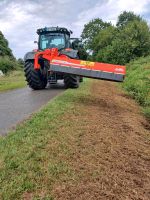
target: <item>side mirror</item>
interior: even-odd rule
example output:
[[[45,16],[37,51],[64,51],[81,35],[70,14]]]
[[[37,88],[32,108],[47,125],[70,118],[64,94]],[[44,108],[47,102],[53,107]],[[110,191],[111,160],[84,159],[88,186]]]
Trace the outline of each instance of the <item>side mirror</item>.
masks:
[[[36,41],[34,41],[34,44],[38,44],[38,42]]]

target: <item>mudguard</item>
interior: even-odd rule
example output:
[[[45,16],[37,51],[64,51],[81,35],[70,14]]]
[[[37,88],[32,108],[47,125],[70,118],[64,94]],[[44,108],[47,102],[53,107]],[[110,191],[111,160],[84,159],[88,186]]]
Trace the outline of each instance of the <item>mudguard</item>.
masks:
[[[34,60],[35,54],[36,52],[33,51],[31,52],[26,53],[24,57],[24,61],[30,60]]]
[[[70,49],[65,50],[67,49],[63,49],[62,51],[61,49],[61,54],[68,56],[68,57],[73,58],[73,59],[78,57],[78,50]],[[29,60],[34,60],[35,54],[38,53],[33,51],[31,52],[27,52],[24,57],[24,61]]]
[[[73,58],[73,59],[78,57],[78,50],[70,49],[63,49],[62,51],[61,49],[61,54],[68,56],[69,58]]]

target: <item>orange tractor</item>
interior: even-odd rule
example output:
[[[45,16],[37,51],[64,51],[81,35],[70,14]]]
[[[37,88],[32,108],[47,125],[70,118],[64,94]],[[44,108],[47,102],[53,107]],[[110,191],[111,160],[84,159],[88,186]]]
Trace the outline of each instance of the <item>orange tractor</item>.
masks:
[[[86,61],[80,59],[80,54],[77,47],[81,46],[81,41],[76,38],[69,38],[72,32],[67,30],[66,28],[56,27],[52,27],[48,28],[37,29],[37,34],[39,35],[38,46],[38,50],[36,51],[28,52],[25,56],[24,61],[25,59],[25,64],[24,69],[27,82],[30,87],[35,90],[42,89],[46,87],[47,83],[53,84],[57,83],[57,80],[64,80],[64,83],[67,88],[75,88],[79,87],[79,83],[83,81],[83,77],[87,77],[112,81],[123,82],[125,75],[125,66],[124,66]]]

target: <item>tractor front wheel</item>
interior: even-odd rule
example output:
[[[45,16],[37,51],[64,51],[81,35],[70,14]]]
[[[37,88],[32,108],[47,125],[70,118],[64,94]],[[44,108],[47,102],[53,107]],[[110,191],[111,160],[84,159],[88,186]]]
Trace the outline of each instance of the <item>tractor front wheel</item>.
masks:
[[[66,87],[69,88],[78,88],[79,87],[79,83],[80,77],[76,75],[69,74],[65,74],[64,77],[64,82]]]
[[[34,68],[34,60],[28,60],[25,62],[24,69],[26,80],[29,86],[30,87],[35,90],[45,89],[44,88],[46,87],[47,83],[47,74],[45,70],[44,69],[36,70]]]

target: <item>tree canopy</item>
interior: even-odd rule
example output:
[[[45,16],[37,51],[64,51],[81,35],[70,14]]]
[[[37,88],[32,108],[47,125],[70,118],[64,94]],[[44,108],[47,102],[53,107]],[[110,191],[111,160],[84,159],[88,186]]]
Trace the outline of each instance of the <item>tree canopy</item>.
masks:
[[[90,47],[91,50],[93,50],[93,54],[92,59],[97,61],[118,64],[125,64],[129,62],[131,60],[137,57],[145,56],[149,55],[150,51],[150,32],[149,27],[146,21],[141,18],[140,16],[136,15],[132,12],[128,12],[124,11],[123,13],[118,16],[118,20],[116,26],[109,25],[104,27],[95,33],[95,35],[87,41],[86,47]],[[83,31],[84,33],[85,36],[85,27]],[[84,26],[87,27],[88,25]],[[88,23],[91,24],[91,22]]]
[[[134,12],[129,11],[131,12],[129,12],[125,11],[121,13],[118,17],[118,18],[116,26],[119,27],[127,25],[128,23],[136,20],[138,21],[142,21],[142,18],[138,15],[134,14]]]
[[[0,70],[4,71],[3,72],[3,73],[7,73],[8,71],[16,69],[18,67],[18,63],[16,62],[15,58],[12,53],[12,51],[9,47],[8,42],[1,31],[0,32]]]
[[[14,57],[12,53],[12,51],[8,46],[8,42],[5,38],[2,32],[0,30],[0,56],[7,56],[11,58],[15,58]]]
[[[86,49],[90,49],[92,44],[92,42],[95,37],[99,32],[100,31],[112,25],[110,24],[112,23],[103,22],[101,19],[97,18],[90,21],[90,22],[84,25],[84,28],[81,36],[84,41],[84,44]]]

